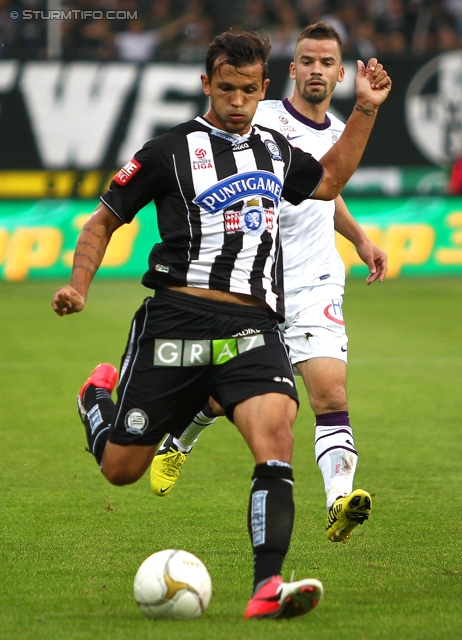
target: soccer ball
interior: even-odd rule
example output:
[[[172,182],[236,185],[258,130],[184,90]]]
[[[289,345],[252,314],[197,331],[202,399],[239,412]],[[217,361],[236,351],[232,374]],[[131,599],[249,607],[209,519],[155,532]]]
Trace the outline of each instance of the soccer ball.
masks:
[[[183,550],[166,549],[150,555],[141,565],[136,574],[134,582],[134,597],[141,611],[149,618],[189,619],[199,617],[209,604],[212,590],[211,578],[205,566],[195,555]]]

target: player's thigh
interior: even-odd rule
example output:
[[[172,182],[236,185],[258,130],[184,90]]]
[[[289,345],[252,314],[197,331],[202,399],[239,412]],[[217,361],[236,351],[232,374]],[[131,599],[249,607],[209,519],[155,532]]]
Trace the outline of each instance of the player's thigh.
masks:
[[[342,308],[342,299],[343,287],[336,285],[324,285],[317,287],[311,287],[286,297],[287,315],[288,319],[284,327],[284,338],[289,350],[291,360],[293,364],[314,358],[335,358],[347,363],[347,348],[348,338],[346,334]]]
[[[257,337],[256,347],[243,351],[222,365],[214,367],[211,384],[212,388],[211,395],[223,408],[229,420],[234,421],[234,409],[240,403],[251,398],[268,394],[281,394],[294,399],[298,405],[298,396],[291,363],[289,359],[287,350],[278,331],[274,330],[264,332]]]
[[[212,395],[221,404],[230,420],[234,422],[242,434],[253,454],[257,463],[271,459],[290,461],[293,440],[291,430],[296,415],[298,404],[297,391],[290,361],[279,332],[266,332],[260,336],[261,346],[238,355],[224,366],[215,368],[212,386]]]
[[[113,429],[110,434],[110,441],[120,444],[138,444],[149,445],[158,443],[167,432],[179,437],[194,417],[205,405],[209,396],[208,377],[207,368],[201,368],[143,367],[139,361],[130,372],[130,378],[119,386],[119,393]]]
[[[193,342],[180,338],[161,337],[165,332],[172,331],[170,327],[175,321],[175,312],[181,322],[185,315],[183,309],[175,310],[162,303],[162,295],[159,300],[147,299],[135,316],[126,350],[122,359],[115,418],[109,433],[109,441],[120,446],[134,445],[149,446],[157,444],[167,432],[179,436],[206,403],[210,392],[208,381],[211,369],[210,365],[201,363],[200,359],[194,358],[194,366],[186,366],[186,352]]]

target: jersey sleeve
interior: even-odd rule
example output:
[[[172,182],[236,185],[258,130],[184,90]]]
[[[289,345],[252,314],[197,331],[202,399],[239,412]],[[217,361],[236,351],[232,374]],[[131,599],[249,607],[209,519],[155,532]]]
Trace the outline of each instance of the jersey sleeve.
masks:
[[[148,142],[135,154],[134,158],[125,164],[114,177],[106,193],[100,197],[101,201],[109,207],[117,217],[125,223],[129,223],[143,207],[162,193],[165,188],[168,174],[165,169],[168,162],[162,150],[166,145],[161,143],[165,135]]]
[[[285,179],[282,196],[292,204],[297,205],[304,200],[310,198],[317,188],[322,180],[324,173],[324,168],[311,154],[304,152],[297,148],[293,148],[291,162]]]

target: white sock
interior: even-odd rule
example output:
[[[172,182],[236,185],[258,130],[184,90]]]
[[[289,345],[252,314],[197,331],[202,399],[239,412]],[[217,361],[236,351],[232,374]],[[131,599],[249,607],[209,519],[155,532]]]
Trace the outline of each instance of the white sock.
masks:
[[[349,495],[352,491],[358,455],[354,447],[354,441],[351,427],[346,425],[320,426],[316,425],[315,448],[316,459],[323,477],[326,495],[326,505],[328,509],[339,496]]]
[[[201,410],[194,418],[190,425],[185,430],[181,435],[180,438],[173,438],[173,441],[180,451],[187,454],[192,448],[199,436],[207,427],[215,422],[216,417],[211,418],[206,416]]]

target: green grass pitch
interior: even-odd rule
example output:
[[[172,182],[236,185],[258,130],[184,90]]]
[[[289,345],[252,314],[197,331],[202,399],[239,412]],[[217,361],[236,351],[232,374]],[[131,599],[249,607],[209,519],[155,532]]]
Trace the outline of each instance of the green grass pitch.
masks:
[[[294,431],[296,440],[294,460],[296,519],[291,548],[284,566],[284,579],[316,577],[325,584],[325,599],[315,611],[302,618],[280,621],[243,621],[243,614],[251,586],[251,550],[246,529],[246,510],[253,462],[235,427],[222,418],[204,434],[172,494],[162,499],[151,494],[147,475],[135,485],[119,488],[108,485],[84,447],[84,432],[75,412],[75,394],[94,366],[102,360],[119,364],[131,316],[146,292],[137,282],[94,282],[85,312],[65,319],[54,315],[49,304],[58,282],[0,284],[0,456],[0,638],[24,640],[146,640],[150,639],[223,640],[285,639],[290,640],[417,640],[459,638],[462,618],[461,472],[462,358],[461,322],[462,306],[460,279],[408,279],[367,286],[361,281],[348,281],[345,310],[350,343],[349,385],[350,413],[360,456],[355,486],[368,489],[373,497],[372,518],[345,545],[329,543],[324,536],[324,493],[313,451],[313,420],[304,390]],[[170,547],[183,548],[197,554],[210,570],[214,590],[210,606],[200,619],[187,622],[145,620],[132,597],[133,577],[139,565],[151,552]]]

